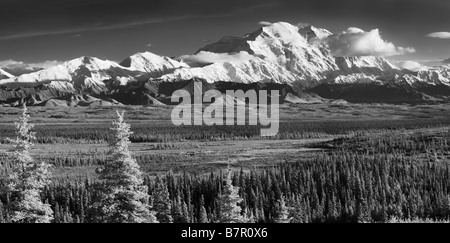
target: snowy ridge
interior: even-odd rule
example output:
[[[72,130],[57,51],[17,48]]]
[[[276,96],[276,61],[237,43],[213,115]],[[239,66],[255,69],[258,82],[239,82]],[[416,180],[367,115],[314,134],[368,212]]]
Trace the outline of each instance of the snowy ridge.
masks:
[[[200,68],[183,68],[175,70],[173,73],[161,76],[159,79],[165,81],[170,81],[189,80],[193,78],[199,78],[207,80],[210,83],[221,81],[248,83],[253,83],[256,79],[259,82],[273,82],[281,83],[288,82],[286,83],[294,82],[298,77],[288,72],[280,66],[275,64],[265,62],[260,59],[255,59],[243,62],[234,62],[216,63]]]
[[[22,75],[18,77],[9,76],[6,79],[0,80],[0,85],[9,84],[46,84],[50,87],[53,87],[64,91],[76,89],[81,90],[89,89],[99,93],[105,89],[105,80],[112,80],[119,85],[125,85],[129,82],[135,81],[137,77],[144,75],[149,77],[158,76],[165,73],[170,72],[179,67],[187,67],[186,64],[180,63],[167,57],[161,57],[151,53],[147,52],[145,53],[139,53],[127,59],[123,63],[129,61],[130,67],[124,66],[112,61],[99,59],[94,57],[82,57],[74,59],[59,65],[32,73]]]
[[[11,84],[47,84],[52,87],[59,88],[63,90],[71,89],[69,86],[79,89],[92,89],[99,92],[105,89],[104,80],[113,80],[115,84],[122,85],[132,82],[141,77],[145,79],[153,77],[157,77],[183,67],[189,67],[187,64],[176,61],[168,57],[159,56],[149,52],[143,53],[138,53],[126,59],[120,64],[113,61],[104,60],[94,57],[82,57],[71,60],[59,65],[35,72],[15,77],[11,75],[7,76],[5,74],[5,79],[0,80],[0,85]],[[71,84],[62,84],[65,82]]]
[[[441,85],[450,86],[450,69],[444,66],[437,69],[433,69],[415,72],[417,73],[398,75],[394,78],[396,83],[405,83],[413,87],[425,85],[434,85],[432,86]]]
[[[190,67],[185,63],[179,62],[168,57],[163,56],[159,56],[150,52],[146,52],[142,53],[138,53],[126,59],[119,64],[129,69],[149,73],[152,77],[156,77],[172,72],[176,69],[181,68],[186,68]]]
[[[67,82],[72,83],[75,87],[82,88],[94,87],[98,88],[103,86],[103,80],[104,80],[119,76],[132,76],[130,71],[111,61],[103,60],[93,57],[81,57],[47,69],[28,74],[21,75],[21,76],[0,81],[0,84],[15,83],[38,83],[36,84],[45,83],[50,83],[54,81]]]

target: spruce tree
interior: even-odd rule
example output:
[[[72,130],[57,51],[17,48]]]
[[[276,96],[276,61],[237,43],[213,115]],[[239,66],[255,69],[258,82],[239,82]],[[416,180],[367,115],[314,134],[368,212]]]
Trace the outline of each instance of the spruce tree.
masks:
[[[162,179],[158,176],[157,176],[155,184],[155,189],[153,193],[153,197],[154,199],[153,203],[153,207],[156,212],[156,216],[157,220],[161,223],[173,223],[173,219],[171,213],[171,202],[168,189],[166,185]]]
[[[200,208],[199,212],[198,223],[208,223],[208,221],[207,212],[205,206],[204,197],[202,194],[200,201]]]
[[[184,201],[183,200],[182,209],[182,218],[181,222],[184,223],[191,223],[191,219],[189,210],[186,202]]]
[[[55,203],[54,218],[54,223],[61,223],[60,204],[59,206],[58,202]]]
[[[157,221],[153,213],[150,211],[148,190],[144,183],[143,177],[139,166],[131,154],[128,147],[130,143],[129,137],[132,133],[130,130],[130,125],[124,122],[124,112],[117,112],[118,120],[113,122],[111,130],[115,133],[109,145],[108,159],[105,165],[97,171],[99,177],[103,182],[101,190],[102,192],[99,200],[93,205],[99,215],[94,217],[100,217],[100,222],[117,223],[156,223]]]
[[[41,193],[45,186],[49,183],[50,173],[48,164],[44,162],[35,162],[30,154],[30,150],[33,145],[33,140],[35,140],[35,133],[31,131],[33,125],[29,123],[30,116],[28,115],[26,106],[24,103],[22,115],[16,125],[16,138],[9,140],[14,146],[12,170],[7,179],[7,190],[11,195],[11,203],[10,207],[11,217],[11,221],[15,223],[50,223],[53,219],[53,212],[49,204],[42,202]]]
[[[1,200],[0,201],[0,223],[5,223],[6,221],[5,216],[4,218],[3,208],[3,204]]]
[[[244,223],[248,221],[241,215],[242,208],[238,204],[242,202],[243,199],[239,196],[239,188],[232,185],[231,169],[228,169],[228,173],[222,191],[222,195],[219,196],[218,205],[219,203],[219,212],[218,223]]]
[[[277,216],[275,220],[276,223],[290,223],[291,219],[290,215],[289,217],[289,212],[290,208],[286,206],[285,199],[286,198],[282,195],[280,200],[278,200],[278,203]]]
[[[182,205],[181,200],[181,199],[180,195],[177,195],[176,199],[173,200],[172,204],[172,208],[173,222],[176,223],[183,223]]]

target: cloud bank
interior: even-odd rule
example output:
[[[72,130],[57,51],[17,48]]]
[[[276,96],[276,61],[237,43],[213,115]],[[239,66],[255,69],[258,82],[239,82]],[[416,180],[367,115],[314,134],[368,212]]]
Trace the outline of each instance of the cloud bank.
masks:
[[[334,56],[344,57],[365,56],[385,56],[402,55],[402,54],[415,52],[415,49],[410,47],[405,48],[403,47],[396,47],[393,43],[383,40],[378,29],[374,29],[368,32],[362,30],[358,28],[351,27],[341,33],[332,35],[325,39],[329,46]]]
[[[272,24],[272,23],[268,21],[261,21],[257,23],[260,25],[265,26],[267,26]]]
[[[312,25],[306,22],[300,22],[296,24],[297,27],[302,28],[307,27]]]
[[[15,76],[18,76],[23,74],[35,72],[40,70],[61,64],[62,62],[54,60],[49,60],[41,62],[35,63],[25,63],[21,61],[19,61],[8,59],[10,60],[6,60],[0,61],[0,68]]]
[[[431,33],[425,36],[432,38],[448,39],[450,39],[450,32],[435,32]]]
[[[427,70],[429,69],[425,66],[417,62],[413,61],[405,61],[398,64],[398,66],[402,69],[406,69],[417,72],[418,71],[422,71]]]
[[[216,63],[231,62],[239,62],[251,60],[255,56],[250,55],[248,52],[242,51],[238,53],[231,53],[233,54],[225,53],[216,53],[204,51],[202,51],[194,55],[185,55],[180,57],[180,59],[186,63],[191,66],[200,66],[208,64]]]

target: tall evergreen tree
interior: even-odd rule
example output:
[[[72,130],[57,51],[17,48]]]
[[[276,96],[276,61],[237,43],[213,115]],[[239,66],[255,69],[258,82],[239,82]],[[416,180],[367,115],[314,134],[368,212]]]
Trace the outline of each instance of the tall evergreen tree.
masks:
[[[102,222],[117,223],[153,223],[157,222],[154,214],[150,211],[148,189],[143,183],[143,177],[139,166],[131,154],[128,147],[130,143],[129,137],[132,133],[130,130],[130,125],[124,122],[124,112],[117,112],[118,120],[113,122],[111,130],[115,133],[109,145],[109,150],[108,154],[109,158],[107,162],[102,168],[98,170],[99,178],[103,181],[102,188],[102,193],[99,200],[93,205],[99,215]]]
[[[239,188],[232,185],[231,169],[228,169],[227,176],[225,180],[225,184],[222,189],[222,195],[219,196],[218,204],[219,208],[219,212],[218,223],[243,223],[248,221],[241,215],[242,208],[238,204],[242,202],[243,199],[239,196]]]
[[[0,199],[0,223],[5,223],[6,221],[4,214],[3,205],[2,201]]]
[[[181,223],[191,223],[191,219],[189,210],[186,202],[184,201],[182,205],[182,218]]]
[[[200,208],[199,212],[198,223],[208,223],[208,221],[207,212],[205,206],[204,197],[202,194],[200,201]]]
[[[22,115],[16,125],[16,138],[9,140],[14,146],[12,170],[8,177],[6,190],[11,194],[11,203],[10,207],[11,217],[11,221],[17,223],[50,223],[53,219],[53,212],[49,204],[42,202],[41,193],[44,187],[48,185],[50,176],[49,165],[44,162],[35,162],[30,154],[30,150],[33,145],[33,140],[35,140],[35,133],[31,131],[33,125],[29,123],[30,116],[28,115],[26,106],[24,103]]]
[[[173,200],[172,205],[172,212],[173,222],[176,223],[184,223],[183,213],[182,208],[182,204],[180,195],[177,195],[176,199]]]
[[[54,223],[61,223],[60,204],[59,206],[58,202],[55,203],[54,218]]]
[[[279,199],[278,202],[277,216],[275,220],[276,223],[290,223],[291,219],[291,218],[289,215],[289,210],[290,208],[286,206],[285,198],[282,194],[280,201]]]
[[[171,202],[168,189],[167,186],[162,179],[158,176],[157,176],[155,184],[155,189],[153,193],[153,197],[154,199],[153,204],[153,208],[156,212],[156,216],[157,220],[161,223],[173,223],[173,219],[171,213]]]

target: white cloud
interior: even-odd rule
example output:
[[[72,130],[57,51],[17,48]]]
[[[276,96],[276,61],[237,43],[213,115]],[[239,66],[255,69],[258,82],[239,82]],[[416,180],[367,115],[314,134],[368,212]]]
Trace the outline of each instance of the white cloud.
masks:
[[[62,63],[61,61],[53,60],[47,60],[42,62],[30,63],[25,63],[21,61],[18,61],[10,59],[8,60],[6,60],[0,61],[0,67],[10,68],[17,67],[21,67],[26,68],[24,67],[39,68],[46,68],[50,67],[55,66]]]
[[[49,60],[45,61],[36,63],[30,63],[27,65],[33,66],[31,67],[42,68],[47,68],[55,66],[63,63],[63,62],[55,60]]]
[[[417,71],[421,71],[428,70],[428,68],[420,63],[415,61],[405,61],[401,62],[397,65],[402,69],[406,69],[417,72]]]
[[[34,68],[23,62],[19,61],[11,60],[12,59],[8,60],[0,61],[0,68],[1,68],[15,76],[18,76],[22,74],[29,73],[39,70],[36,68]]]
[[[304,22],[300,22],[296,24],[297,27],[302,28],[306,27],[311,26],[311,24]]]
[[[25,63],[21,61],[19,61],[8,59],[10,60],[6,60],[0,61],[0,68],[7,70],[7,71],[16,76],[26,73],[34,72],[44,68],[44,69],[47,68],[61,64],[62,62],[54,60],[49,60],[41,62],[33,63]]]
[[[32,67],[25,63],[21,61],[18,61],[10,59],[8,60],[6,60],[0,61],[0,66],[1,68],[16,69],[32,69]]]
[[[149,43],[145,46],[147,47],[151,47],[152,45],[152,43]]]
[[[393,43],[383,40],[378,29],[374,29],[368,32],[362,30],[358,28],[352,27],[340,33],[332,35],[325,39],[329,46],[334,56],[342,56],[346,57],[359,56],[385,56],[402,55],[402,54],[415,52],[415,49],[411,47],[403,48],[405,47],[396,47]]]
[[[10,60],[6,60],[0,61],[0,67],[6,67],[10,65],[19,64],[23,64],[23,62],[18,62],[14,60],[8,59]]]
[[[185,62],[191,66],[195,66],[200,65],[215,63],[232,62],[247,61],[255,57],[251,55],[248,52],[242,51],[238,53],[228,54],[230,53],[215,53],[204,51],[202,51],[194,55],[185,55],[180,57],[181,60]]]
[[[413,60],[413,62],[416,62],[422,65],[427,68],[441,66],[443,63],[443,59],[416,59],[418,60]],[[391,60],[396,66],[400,67],[405,61],[398,60],[398,61]]]
[[[450,32],[433,32],[435,33],[431,33],[425,36],[432,38],[450,39]]]
[[[272,25],[272,23],[268,21],[261,21],[257,24],[264,26]]]

